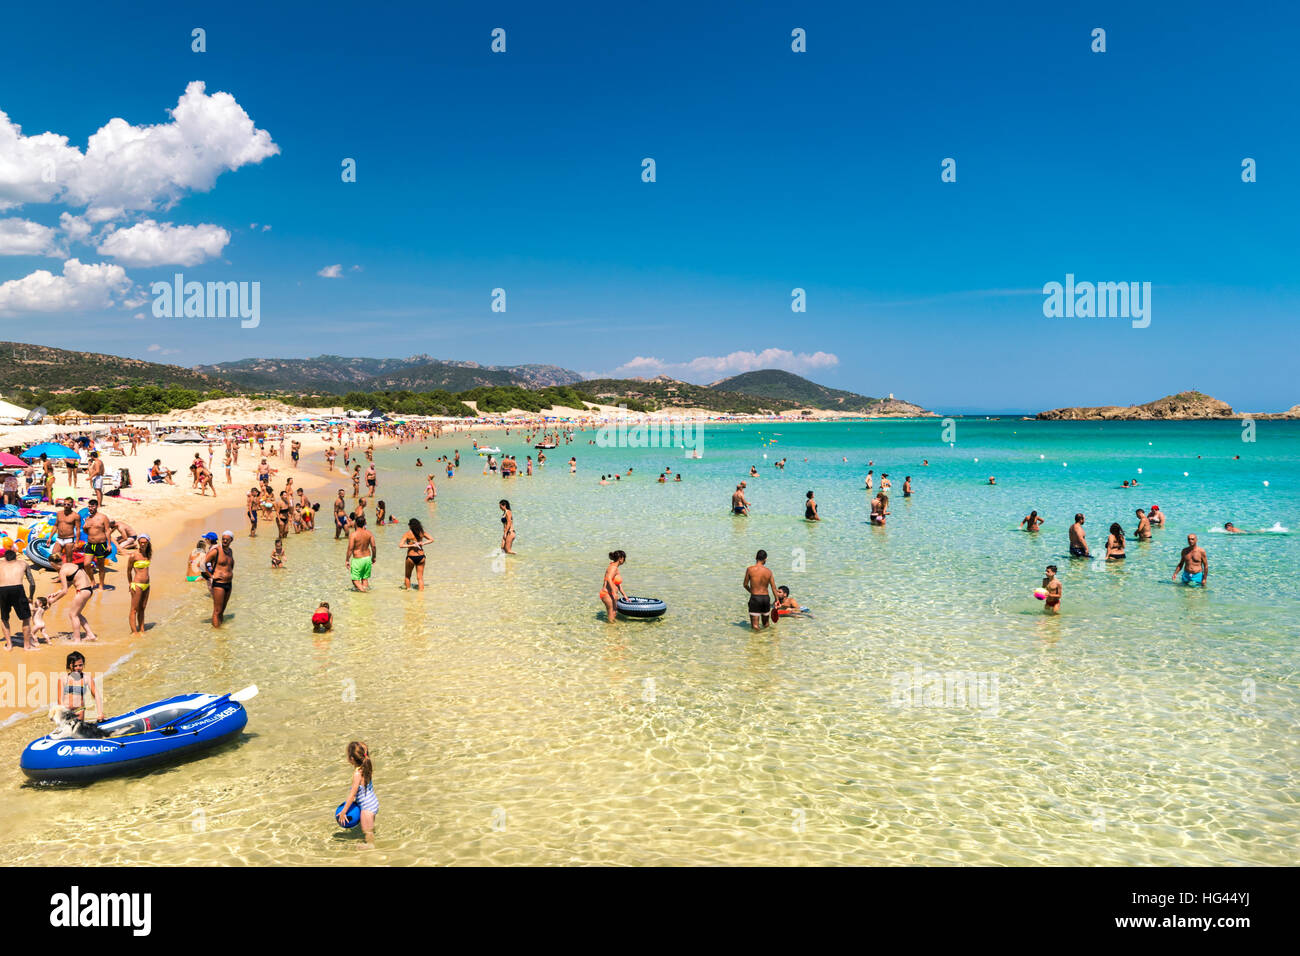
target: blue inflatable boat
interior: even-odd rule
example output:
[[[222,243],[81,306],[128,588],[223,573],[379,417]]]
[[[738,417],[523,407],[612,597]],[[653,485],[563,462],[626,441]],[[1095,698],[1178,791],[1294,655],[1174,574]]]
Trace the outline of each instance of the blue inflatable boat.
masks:
[[[51,557],[51,549],[55,542],[55,537],[51,535],[41,538],[37,538],[34,531],[29,538],[24,554],[27,560],[41,568],[53,571],[54,567]]]
[[[97,724],[97,731],[105,736],[91,738],[46,736],[31,742],[22,753],[20,765],[27,777],[39,781],[88,782],[113,775],[138,771],[198,754],[235,738],[245,727],[248,717],[242,703],[256,695],[258,689],[253,685],[237,693],[218,696],[207,694],[186,694],[156,702]]]

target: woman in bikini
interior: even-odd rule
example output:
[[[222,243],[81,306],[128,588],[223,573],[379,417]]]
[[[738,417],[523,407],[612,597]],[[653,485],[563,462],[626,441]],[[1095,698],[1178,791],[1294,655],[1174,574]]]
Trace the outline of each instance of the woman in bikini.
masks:
[[[1112,522],[1106,544],[1106,560],[1120,560],[1125,559],[1125,533],[1121,525]]]
[[[609,553],[610,563],[607,567],[598,597],[605,606],[607,613],[607,623],[616,623],[616,611],[615,602],[619,599],[626,599],[626,595],[622,588],[622,580],[619,570],[626,559],[626,553],[620,549]]]
[[[137,555],[128,563],[127,570],[128,589],[130,596],[129,629],[132,636],[144,635],[144,617],[149,598],[150,580],[149,580],[152,551],[151,541],[147,535],[140,535],[137,540]]]
[[[410,589],[412,572],[416,574],[418,590],[424,590],[424,569],[426,558],[423,545],[433,543],[433,539],[427,535],[418,519],[413,518],[408,521],[408,532],[404,533],[399,546],[407,550],[405,565],[405,580],[402,589]]]
[[[90,601],[95,589],[93,580],[86,566],[94,567],[93,559],[85,555],[80,555],[80,561],[62,561],[58,566],[59,581],[64,585],[60,590],[49,596],[51,606],[69,592],[74,593],[72,605],[68,613],[69,622],[72,628],[74,642],[79,643],[83,641],[82,634],[83,628],[86,634],[85,641],[95,641],[97,638],[83,612],[85,605]]]
[[[501,499],[498,504],[502,512],[501,522],[503,526],[502,535],[501,550],[507,554],[516,554],[510,549],[516,536],[514,527],[513,516],[509,500]]]

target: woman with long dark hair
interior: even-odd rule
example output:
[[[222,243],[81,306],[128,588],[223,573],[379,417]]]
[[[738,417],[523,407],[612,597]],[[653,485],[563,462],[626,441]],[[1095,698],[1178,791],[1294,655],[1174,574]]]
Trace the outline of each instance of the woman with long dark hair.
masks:
[[[512,511],[509,501],[502,498],[499,502],[499,507],[502,512],[501,521],[503,526],[502,535],[501,550],[507,554],[515,554],[511,547],[516,536]]]
[[[418,590],[424,590],[424,572],[426,557],[423,545],[433,543],[433,539],[427,535],[419,519],[411,518],[408,523],[408,532],[404,533],[399,546],[407,550],[405,562],[405,580],[402,589],[410,589],[412,571],[416,573]]]

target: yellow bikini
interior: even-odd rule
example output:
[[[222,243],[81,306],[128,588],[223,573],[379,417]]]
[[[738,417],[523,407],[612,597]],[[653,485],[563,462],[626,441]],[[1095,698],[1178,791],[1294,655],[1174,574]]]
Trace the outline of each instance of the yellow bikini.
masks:
[[[149,582],[130,582],[129,589],[138,589],[143,592],[149,589]],[[133,569],[149,568],[151,562],[148,560],[141,560],[133,562]]]

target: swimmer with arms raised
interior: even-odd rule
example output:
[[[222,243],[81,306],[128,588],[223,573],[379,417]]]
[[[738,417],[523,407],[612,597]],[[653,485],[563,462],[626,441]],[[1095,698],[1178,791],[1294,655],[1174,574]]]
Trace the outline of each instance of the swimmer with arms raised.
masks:
[[[1043,519],[1039,518],[1037,510],[1031,510],[1030,514],[1023,519],[1020,524],[1028,532],[1036,532],[1044,523]]]
[[[1208,585],[1208,556],[1205,550],[1198,545],[1196,534],[1189,534],[1187,538],[1188,546],[1182,550],[1179,563],[1174,572],[1172,580],[1178,580],[1180,571],[1182,583],[1189,586],[1199,586],[1204,587]]]

